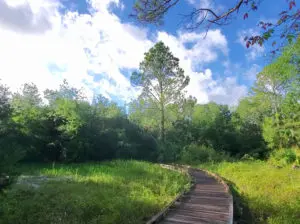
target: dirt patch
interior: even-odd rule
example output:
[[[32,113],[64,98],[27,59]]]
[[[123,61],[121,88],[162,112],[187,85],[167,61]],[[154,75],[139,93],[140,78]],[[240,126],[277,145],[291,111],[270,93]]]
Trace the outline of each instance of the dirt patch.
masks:
[[[24,185],[29,186],[34,188],[38,188],[44,183],[51,181],[70,181],[74,178],[67,176],[60,177],[46,176],[41,175],[37,176],[26,175],[22,175],[17,178],[16,183],[18,185]]]

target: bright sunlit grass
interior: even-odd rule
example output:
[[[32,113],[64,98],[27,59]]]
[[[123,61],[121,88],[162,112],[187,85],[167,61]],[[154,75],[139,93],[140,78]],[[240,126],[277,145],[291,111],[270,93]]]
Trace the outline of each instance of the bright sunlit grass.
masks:
[[[113,161],[104,163],[92,164],[84,164],[56,165],[53,169],[51,164],[47,165],[27,165],[21,167],[22,175],[40,175],[48,177],[48,180],[38,184],[36,188],[33,188],[21,183],[13,185],[0,196],[0,223],[61,223],[65,224],[88,223],[103,223],[107,224],[112,223],[145,223],[146,220],[160,210],[168,203],[181,191],[188,187],[189,181],[187,176],[177,172],[164,169],[157,165],[145,162],[129,161]]]
[[[226,162],[212,165],[208,164],[199,166],[217,173],[229,181],[240,196],[246,206],[249,208],[251,219],[245,215],[246,211],[237,211],[243,213],[241,220],[246,221],[245,218],[248,219],[246,223],[292,224],[300,224],[300,170],[292,170],[290,166],[279,169],[269,165],[264,162],[243,162],[231,163]]]

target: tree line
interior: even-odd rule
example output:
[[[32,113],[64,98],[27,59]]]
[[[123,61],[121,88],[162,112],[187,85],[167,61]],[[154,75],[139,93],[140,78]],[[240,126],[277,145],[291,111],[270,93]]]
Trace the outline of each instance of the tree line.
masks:
[[[20,92],[11,93],[8,87],[0,83],[0,171],[8,170],[17,161],[34,162],[77,162],[109,160],[118,158],[125,159],[137,159],[153,161],[176,162],[181,161],[186,163],[228,160],[247,157],[262,159],[267,158],[272,151],[280,149],[299,148],[300,138],[300,79],[299,74],[300,56],[300,40],[298,39],[295,43],[288,45],[274,61],[268,65],[257,75],[257,79],[247,97],[243,98],[235,108],[230,108],[226,105],[221,105],[211,102],[207,104],[197,104],[197,100],[192,96],[187,97],[184,89],[189,83],[189,78],[180,67],[178,58],[174,57],[169,48],[162,42],[158,43],[146,53],[138,71],[133,73],[131,77],[132,85],[139,86],[142,90],[140,96],[128,104],[128,108],[122,107],[100,95],[93,98],[92,102],[88,101],[81,90],[70,86],[65,80],[60,86],[58,90],[47,90],[41,95],[37,87],[32,83],[24,84]]]

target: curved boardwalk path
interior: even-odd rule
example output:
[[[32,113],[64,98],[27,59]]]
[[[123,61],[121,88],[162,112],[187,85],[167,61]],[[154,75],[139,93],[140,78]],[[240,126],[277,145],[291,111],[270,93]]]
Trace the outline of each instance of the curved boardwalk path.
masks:
[[[164,216],[159,223],[164,224],[226,224],[224,223],[232,224],[232,197],[228,190],[227,185],[225,185],[219,181],[214,177],[210,175],[203,171],[195,169],[189,169],[190,175],[194,178],[195,184],[192,188],[191,191],[185,194],[169,208]]]

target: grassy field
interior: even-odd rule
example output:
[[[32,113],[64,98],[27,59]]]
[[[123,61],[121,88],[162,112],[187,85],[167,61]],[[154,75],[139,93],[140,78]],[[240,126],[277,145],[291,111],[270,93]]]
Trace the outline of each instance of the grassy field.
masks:
[[[87,223],[119,223],[126,224],[143,223],[154,214],[159,211],[177,195],[181,191],[188,187],[189,183],[189,178],[185,175],[181,174],[177,172],[164,169],[157,165],[145,162],[129,161],[115,161],[96,164],[57,165],[53,169],[51,165],[27,165],[18,168],[23,171],[17,182],[3,192],[0,196],[0,223],[10,224],[25,223],[29,224],[58,223],[68,224]]]
[[[290,166],[279,169],[269,165],[264,162],[243,162],[231,163],[226,162],[218,164],[209,164],[198,166],[219,174],[229,182],[233,188],[232,190],[240,196],[235,199],[239,208],[236,212],[239,219],[239,223],[246,223],[291,224],[300,224],[300,170],[292,170]]]

